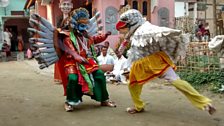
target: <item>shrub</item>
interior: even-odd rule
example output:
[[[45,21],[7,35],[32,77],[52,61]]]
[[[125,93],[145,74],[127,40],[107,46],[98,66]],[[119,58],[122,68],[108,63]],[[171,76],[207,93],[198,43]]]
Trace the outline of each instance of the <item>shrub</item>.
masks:
[[[183,79],[187,81],[193,85],[191,86],[193,86],[197,89],[201,88],[203,86],[208,86],[210,90],[212,90],[214,92],[218,93],[220,88],[221,88],[222,85],[224,85],[224,72],[222,71],[217,71],[213,72],[178,72],[179,76]]]

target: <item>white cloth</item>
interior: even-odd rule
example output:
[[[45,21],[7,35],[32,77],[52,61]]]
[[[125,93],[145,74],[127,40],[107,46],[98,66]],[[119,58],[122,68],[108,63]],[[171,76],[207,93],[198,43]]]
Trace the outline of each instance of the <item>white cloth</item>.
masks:
[[[2,33],[4,34],[4,40],[6,41],[7,45],[9,45],[11,48],[11,38],[10,40],[11,35],[7,32]]]
[[[122,57],[119,59],[117,58],[115,61],[115,63],[114,68],[112,72],[115,76],[115,79],[118,80],[122,81],[122,82],[126,80],[126,78],[122,75],[125,63],[127,60],[124,56],[120,56]]]
[[[160,78],[162,78],[166,80],[171,83],[176,80],[181,78],[174,72],[176,71],[172,70],[174,69],[170,67],[164,74],[159,77]]]
[[[107,54],[111,55],[115,60],[117,57],[114,51],[111,47],[108,47],[107,52]]]
[[[219,35],[217,36],[216,36],[210,41],[208,45],[209,49],[214,51],[218,53],[220,57],[221,55],[221,57],[224,56],[224,35]]]
[[[114,65],[114,59],[111,55],[107,54],[108,55],[104,56],[101,54],[101,55],[97,57],[97,58],[99,65],[106,64]]]

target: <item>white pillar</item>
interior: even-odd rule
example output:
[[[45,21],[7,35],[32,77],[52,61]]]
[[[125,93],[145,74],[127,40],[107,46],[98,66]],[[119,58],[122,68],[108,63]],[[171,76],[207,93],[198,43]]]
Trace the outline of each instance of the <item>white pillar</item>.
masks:
[[[197,16],[197,2],[195,2],[194,7],[194,24],[196,22]]]
[[[52,19],[53,20],[52,14],[52,10],[51,5],[46,5],[47,11],[47,19],[52,25],[53,23]]]

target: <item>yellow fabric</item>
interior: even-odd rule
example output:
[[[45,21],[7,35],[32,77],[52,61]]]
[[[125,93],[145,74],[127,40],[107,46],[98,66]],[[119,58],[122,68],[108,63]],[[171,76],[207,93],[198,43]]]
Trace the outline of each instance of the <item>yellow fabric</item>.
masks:
[[[204,110],[204,107],[211,103],[212,101],[208,98],[204,96],[203,96],[196,91],[189,83],[180,79],[176,80],[172,82],[173,86],[174,86],[185,95],[194,106],[202,110]]]
[[[202,110],[204,110],[207,105],[210,104],[211,104],[212,101],[208,98],[199,94],[188,82],[179,79],[172,82],[173,86],[174,86],[185,95],[194,106]],[[137,85],[139,84],[131,85],[129,84],[128,86],[130,94],[136,110],[139,111],[140,111],[144,108],[145,104],[141,99],[140,97],[142,90],[143,85]]]
[[[163,74],[170,66],[174,69],[176,69],[176,67],[174,63],[170,60],[169,56],[165,55],[167,54],[161,51],[150,55],[140,59],[134,62],[133,63],[130,72],[129,77],[130,81],[130,85],[139,84],[144,84],[148,81]]]
[[[142,90],[143,85],[136,85],[130,86],[130,83],[128,86],[130,94],[131,94],[131,97],[134,103],[135,109],[138,111],[140,111],[144,108],[145,104],[141,99],[140,97]]]

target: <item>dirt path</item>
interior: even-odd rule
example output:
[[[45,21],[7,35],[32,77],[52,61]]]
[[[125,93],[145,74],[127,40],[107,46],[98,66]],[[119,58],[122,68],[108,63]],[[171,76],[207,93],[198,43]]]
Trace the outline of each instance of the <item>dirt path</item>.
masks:
[[[62,86],[53,84],[53,75],[45,71],[45,74],[41,74],[36,70],[31,68],[31,66],[24,62],[9,62],[5,63],[0,63],[0,126],[224,126],[224,99],[223,95],[212,94],[208,92],[202,93],[213,99],[218,111],[214,116],[209,116],[206,112],[195,109],[183,95],[171,86],[165,86],[154,82],[147,85],[144,88],[142,96],[147,103],[146,112],[140,114],[130,115],[125,112],[126,107],[132,104],[127,87],[127,85],[119,85],[119,86],[108,84],[108,91],[109,89],[111,99],[117,103],[118,107],[114,108],[100,107],[98,103],[92,100],[88,97],[84,95],[84,101],[74,112],[70,113],[65,112],[63,108],[63,103],[64,99]]]

